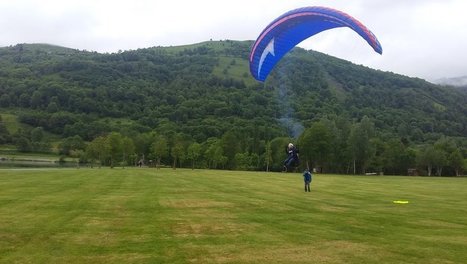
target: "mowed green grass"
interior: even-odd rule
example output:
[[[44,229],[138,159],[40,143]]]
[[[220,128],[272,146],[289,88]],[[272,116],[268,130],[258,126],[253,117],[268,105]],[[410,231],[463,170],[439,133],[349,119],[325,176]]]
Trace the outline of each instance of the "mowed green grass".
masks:
[[[467,256],[467,178],[438,178],[416,177],[314,175],[311,194],[303,192],[302,174],[205,170],[116,168],[82,169],[13,170],[0,170],[0,262],[5,263],[465,263]],[[393,200],[408,200],[409,204],[394,204]]]

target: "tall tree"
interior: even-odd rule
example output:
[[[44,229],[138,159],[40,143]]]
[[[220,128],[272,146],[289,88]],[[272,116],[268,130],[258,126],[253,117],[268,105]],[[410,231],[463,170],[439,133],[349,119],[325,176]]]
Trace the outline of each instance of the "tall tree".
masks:
[[[128,164],[132,164],[135,162],[128,162],[130,157],[134,157],[135,151],[135,147],[132,139],[128,137],[123,137],[122,140],[122,159],[123,163],[122,166],[124,167],[126,162]]]
[[[154,153],[156,160],[156,168],[159,168],[161,164],[161,160],[166,157],[168,156],[168,143],[166,137],[162,135],[157,135],[154,137],[154,141],[152,144],[152,152]]]
[[[8,142],[12,139],[11,138],[10,134],[6,126],[4,120],[3,122],[2,117],[0,114],[0,144],[3,144]]]
[[[335,171],[342,173],[349,173],[350,165],[352,160],[352,156],[349,149],[348,141],[351,129],[351,124],[349,120],[344,117],[340,116],[334,121],[335,125],[335,130],[331,126],[331,131],[334,131],[334,142],[332,145],[332,168],[335,168]]]
[[[306,129],[300,138],[300,149],[302,160],[305,160],[307,165],[314,167],[319,167],[322,173],[326,166],[326,162],[329,160],[331,152],[332,142],[333,138],[330,130],[325,126],[323,122],[317,122],[312,124],[310,128]]]
[[[441,137],[440,139],[436,141],[434,145],[435,155],[435,162],[434,164],[436,168],[437,176],[441,176],[443,168],[449,164],[449,154],[455,151],[456,147],[456,146],[455,142],[451,139],[446,137]]]
[[[110,154],[110,165],[112,169],[118,161],[119,161],[122,156],[123,150],[123,137],[120,133],[116,132],[112,132],[108,135],[107,140],[107,142],[109,146]]]
[[[30,152],[32,149],[31,143],[29,139],[27,137],[21,136],[17,138],[15,144],[16,142],[16,146],[18,150],[18,151],[23,152]]]
[[[216,168],[216,158],[217,148],[221,148],[220,144],[220,140],[216,138],[208,138],[204,144],[203,144],[205,149],[204,154],[206,161],[207,159],[208,168]]]
[[[227,168],[232,169],[235,167],[235,155],[240,152],[240,148],[238,143],[239,139],[234,131],[230,130],[231,131],[228,131],[223,135],[221,140],[222,144],[223,155],[227,157]]]
[[[454,168],[456,176],[460,176],[460,172],[463,168],[464,163],[464,159],[460,150],[458,148],[448,155],[448,165]]]
[[[69,155],[71,151],[83,150],[87,147],[86,146],[84,141],[80,136],[77,135],[70,137],[64,139],[59,145],[59,153],[65,155]]]
[[[417,162],[418,166],[426,168],[428,177],[429,176],[431,176],[433,168],[436,162],[435,148],[431,145],[428,145],[421,150],[417,156]]]
[[[190,159],[192,163],[192,169],[196,168],[195,167],[195,163],[201,155],[201,144],[194,142],[188,147],[187,154],[188,159]]]
[[[39,142],[43,140],[44,134],[44,129],[41,127],[37,127],[31,130],[31,141],[34,142]]]
[[[414,151],[410,148],[406,147],[400,139],[392,139],[388,140],[386,144],[386,148],[383,154],[384,158],[384,166],[387,172],[391,174],[396,174],[403,175],[407,174],[409,168],[414,167],[416,162],[416,155]]]
[[[368,117],[364,116],[360,123],[354,124],[351,131],[349,139],[349,148],[352,154],[353,160],[353,169],[354,175],[357,171],[357,165],[360,169],[360,172],[364,174],[366,170],[368,164],[375,152],[373,147],[371,143],[371,139],[374,135],[374,125]]]
[[[272,155],[271,142],[267,142],[265,146],[264,161],[265,161],[266,169],[267,173],[269,171],[269,167],[273,160],[272,159]]]
[[[183,136],[180,134],[178,134],[174,136],[173,140],[173,144],[171,150],[171,155],[173,159],[173,169],[176,169],[177,165],[177,161],[183,160],[185,154],[185,150]]]
[[[86,150],[87,157],[91,159],[91,166],[93,166],[93,162],[96,160],[100,161],[99,162],[99,168],[103,165],[107,164],[106,163],[106,159],[110,156],[110,151],[109,146],[107,143],[107,138],[102,136],[96,138],[87,145]]]
[[[155,143],[154,137],[157,135],[153,133],[140,133],[142,134],[137,134],[133,139],[133,140],[135,147],[135,151],[138,157],[138,160],[142,160],[142,162],[146,163],[146,159],[151,151],[152,153],[152,145],[154,141]]]

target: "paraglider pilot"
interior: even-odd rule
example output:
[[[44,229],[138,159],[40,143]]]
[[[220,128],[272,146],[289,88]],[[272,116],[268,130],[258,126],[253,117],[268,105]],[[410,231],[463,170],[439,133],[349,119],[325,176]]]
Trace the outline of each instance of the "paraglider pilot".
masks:
[[[295,167],[299,165],[299,159],[298,154],[299,152],[297,148],[291,143],[290,142],[286,148],[287,158],[288,159],[284,160],[284,170],[287,171],[291,169],[291,167]]]
[[[308,170],[310,169],[306,169],[304,172],[303,176],[304,178],[304,182],[305,192],[310,192],[310,184],[312,180],[312,175],[310,171]]]

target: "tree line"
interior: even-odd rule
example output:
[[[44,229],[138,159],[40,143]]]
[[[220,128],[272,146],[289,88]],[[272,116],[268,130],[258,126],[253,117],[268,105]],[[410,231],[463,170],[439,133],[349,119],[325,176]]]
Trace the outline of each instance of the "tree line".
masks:
[[[283,167],[283,162],[286,157],[285,146],[291,141],[299,147],[301,163],[298,171],[308,167],[324,173],[362,174],[369,173],[397,175],[450,175],[459,176],[467,170],[467,161],[464,157],[466,148],[465,141],[453,138],[442,137],[432,144],[414,146],[404,138],[388,137],[377,132],[372,121],[365,116],[360,122],[351,123],[343,119],[333,120],[325,119],[313,123],[296,139],[285,137],[275,137],[268,141],[259,140],[252,145],[242,145],[242,136],[234,130],[228,131],[220,138],[212,137],[203,142],[193,141],[190,136],[180,133],[168,135],[152,132],[138,135],[133,139],[116,132],[95,139],[85,146],[79,156],[82,162],[112,166],[118,165],[135,165],[139,162],[156,167],[161,166],[193,168],[208,168],[246,170],[265,170],[280,171]]]
[[[467,171],[466,142],[463,138],[443,137],[430,144],[415,145],[406,138],[394,137],[376,129],[373,121],[365,116],[358,122],[351,122],[341,117],[322,119],[305,128],[298,138],[279,136],[266,140],[245,135],[239,130],[232,129],[226,132],[220,137],[211,137],[199,143],[190,135],[170,130],[128,134],[120,132],[111,132],[87,141],[77,135],[65,138],[58,146],[58,154],[78,158],[82,166],[108,166],[112,167],[137,166],[184,168],[201,168],[243,170],[281,171],[286,157],[285,146],[290,142],[294,143],[299,149],[301,163],[297,171],[307,168],[312,168],[321,173],[362,174],[416,175],[459,176]],[[24,133],[14,135],[18,150],[26,152],[33,151],[51,152],[51,144],[44,139],[44,131],[40,126]],[[5,131],[0,122],[0,132]]]

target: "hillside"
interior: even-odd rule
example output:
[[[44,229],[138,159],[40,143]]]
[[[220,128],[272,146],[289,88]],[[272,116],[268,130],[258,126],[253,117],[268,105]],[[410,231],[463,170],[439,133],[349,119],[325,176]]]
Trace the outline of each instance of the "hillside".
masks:
[[[298,122],[306,123],[324,115],[345,115],[358,120],[365,114],[374,119],[380,129],[394,130],[396,124],[410,123],[411,128],[417,128],[426,133],[435,132],[453,136],[466,135],[466,97],[452,89],[434,85],[419,79],[414,79],[391,73],[376,71],[316,52],[297,49],[280,63],[264,86],[250,78],[247,60],[250,42],[225,41],[221,42],[206,42],[190,46],[174,47],[158,47],[112,54],[99,54],[42,44],[22,45],[0,49],[0,84],[1,94],[0,105],[5,108],[33,109],[35,113],[41,112],[48,113],[63,111],[73,117],[88,114],[98,117],[126,118],[149,128],[155,127],[158,120],[167,119],[176,123],[190,126],[193,120],[236,118],[248,120],[255,116],[269,124],[278,118],[288,116],[296,118]],[[63,133],[64,126],[52,125],[49,130],[58,134]],[[226,128],[221,125],[218,129],[224,133]]]
[[[78,136],[88,142],[108,132],[117,131],[125,135],[135,135],[152,131],[172,137],[177,134],[190,141],[202,143],[211,138],[221,138],[232,132],[237,140],[238,152],[261,152],[255,146],[263,146],[266,142],[278,137],[298,137],[304,129],[321,120],[345,120],[351,124],[359,122],[365,117],[372,121],[377,133],[383,138],[403,138],[411,144],[432,143],[445,136],[465,140],[467,133],[467,94],[453,88],[435,85],[423,80],[375,70],[316,52],[297,48],[281,61],[264,84],[257,82],[250,76],[247,59],[251,42],[227,41],[213,41],[178,47],[155,47],[109,54],[82,51],[44,44],[20,44],[0,49],[0,112],[16,116],[21,123],[34,127],[41,127],[46,131],[64,138]],[[3,141],[14,140],[5,136]]]
[[[75,51],[40,45],[18,45],[14,47],[0,49],[0,87],[1,91],[0,106],[7,109],[20,109],[20,117],[23,122],[34,125],[39,125],[54,133],[69,136],[64,127],[80,124],[87,127],[80,130],[80,135],[89,140],[102,132],[111,130],[108,124],[102,124],[102,118],[108,117],[125,119],[126,124],[139,131],[149,130],[168,120],[180,126],[181,130],[186,132],[198,130],[198,126],[206,127],[198,137],[203,140],[210,136],[219,136],[233,125],[248,120],[259,114],[262,124],[275,123],[271,111],[275,111],[273,94],[261,89],[251,89],[252,80],[248,75],[245,60],[236,61],[248,52],[248,44],[231,43],[217,43],[210,49],[211,43],[190,49],[172,48],[154,48],[114,54],[101,54]],[[257,101],[269,105],[266,109],[258,106]],[[219,48],[225,45],[230,46],[217,53],[215,46]],[[51,118],[52,115],[59,116],[58,120]],[[86,128],[96,130],[85,132]],[[236,45],[244,49],[235,49]]]

